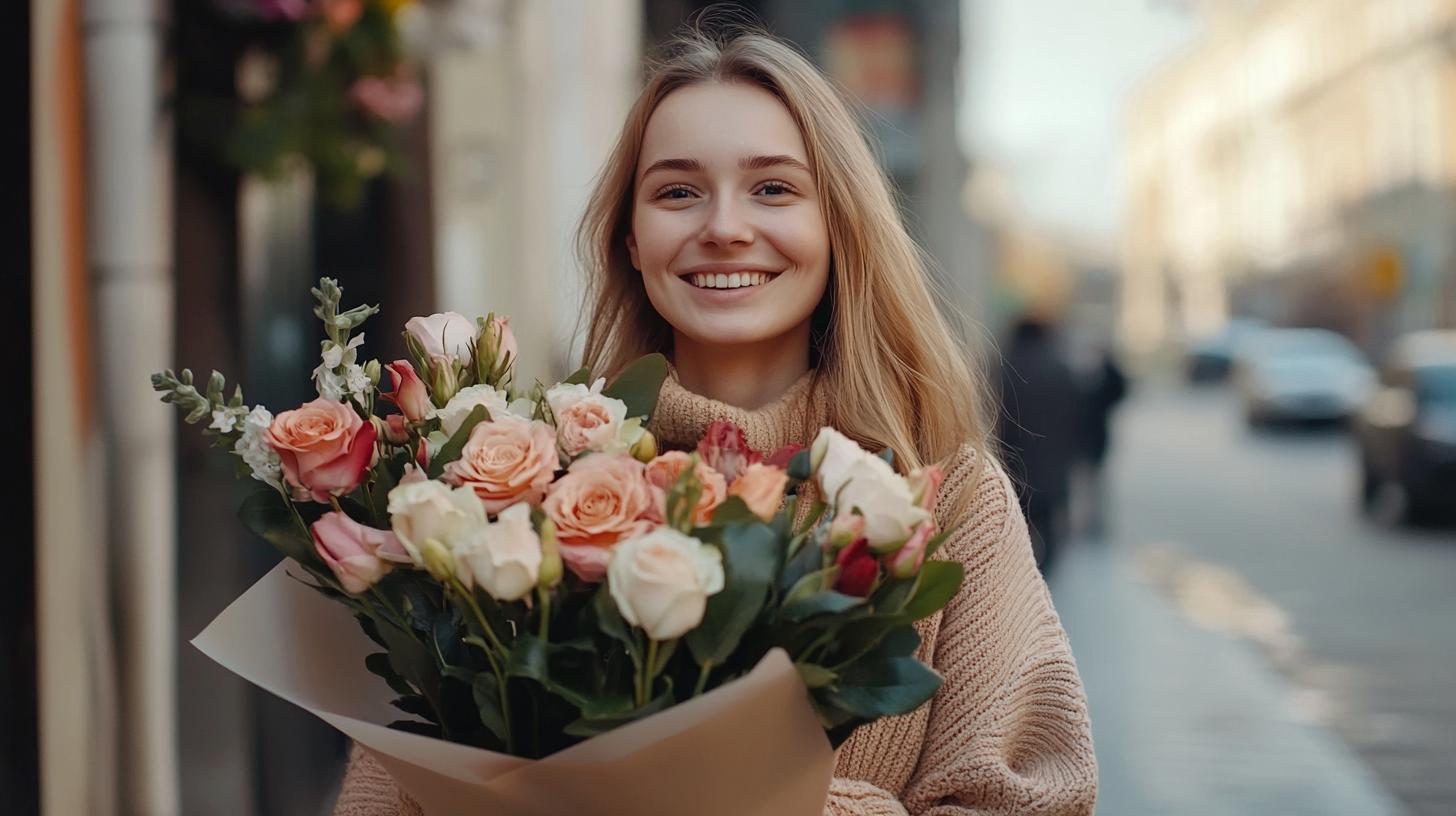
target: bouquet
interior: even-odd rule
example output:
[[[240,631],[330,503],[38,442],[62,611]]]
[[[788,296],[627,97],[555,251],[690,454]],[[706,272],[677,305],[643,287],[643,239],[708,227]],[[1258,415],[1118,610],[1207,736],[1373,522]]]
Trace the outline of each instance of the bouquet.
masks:
[[[837,748],[857,726],[912,710],[933,696],[942,679],[914,656],[920,640],[912,624],[945,606],[963,582],[960,564],[930,559],[949,531],[936,530],[933,506],[942,475],[934,466],[899,475],[888,452],[874,455],[832,428],[821,429],[809,449],[754,452],[736,426],[715,423],[694,451],[661,451],[647,427],[668,368],[662,355],[643,356],[608,384],[584,369],[555,385],[518,386],[515,375],[516,344],[507,318],[446,313],[411,319],[404,334],[409,360],[359,362],[360,327],[378,308],[343,309],[337,283],[325,278],[313,292],[326,335],[314,378],[318,399],[277,415],[246,402],[216,371],[200,390],[189,371],[157,373],[153,386],[237,458],[239,473],[262,483],[240,508],[241,521],[287,558],[194,641],[232,670],[309,709],[375,753],[403,787],[433,814],[492,807],[503,813],[618,812],[820,812]],[[618,789],[618,798],[603,803],[593,779]]]

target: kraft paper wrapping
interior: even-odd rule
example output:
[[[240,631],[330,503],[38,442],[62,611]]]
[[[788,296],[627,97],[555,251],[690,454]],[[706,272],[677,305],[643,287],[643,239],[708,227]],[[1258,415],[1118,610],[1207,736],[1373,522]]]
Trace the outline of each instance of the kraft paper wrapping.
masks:
[[[385,724],[402,716],[388,702],[394,696],[385,683],[364,670],[364,656],[380,650],[360,629],[348,610],[288,576],[284,561],[236,600],[191,643],[228,670],[323,719],[372,753],[429,816],[586,816],[643,816],[656,814],[822,816],[835,758],[793,665],[782,650],[773,650],[749,674],[690,701],[539,760],[529,760],[390,729]]]

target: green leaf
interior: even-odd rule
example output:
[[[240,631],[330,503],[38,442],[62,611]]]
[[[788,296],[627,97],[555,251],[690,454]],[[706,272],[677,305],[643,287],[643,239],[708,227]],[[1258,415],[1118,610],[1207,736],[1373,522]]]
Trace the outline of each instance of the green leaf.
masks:
[[[438,725],[410,720],[397,720],[389,723],[387,727],[404,732],[417,734],[438,739],[442,738],[442,730]]]
[[[485,406],[477,404],[457,431],[430,461],[427,474],[430,479],[437,479],[442,476],[446,465],[458,459],[474,428],[479,423],[490,419],[489,413]]]
[[[919,584],[919,573],[907,579],[900,579],[888,578],[874,591],[869,600],[878,615],[892,616],[902,613],[908,601],[914,594]]]
[[[699,665],[709,662],[719,666],[736,650],[744,634],[756,619],[768,597],[780,563],[780,540],[771,528],[761,523],[745,525],[731,525],[724,530],[722,547],[725,575],[724,589],[708,598],[703,621],[686,635],[687,645]]]
[[[421,696],[417,694],[406,694],[390,701],[391,705],[403,712],[424,719],[430,719],[434,713],[428,702]]]
[[[928,561],[923,564],[918,582],[918,587],[914,595],[904,607],[902,614],[913,620],[918,620],[926,617],[943,608],[954,596],[959,589],[964,579],[964,566],[958,562],[948,561]]]
[[[590,367],[582,367],[561,382],[564,384],[571,384],[590,385],[592,374]]]
[[[893,467],[894,465],[894,454],[892,450],[888,448],[886,448],[875,454],[881,459]]]
[[[810,689],[815,689],[827,686],[834,682],[839,677],[836,673],[825,667],[813,664],[797,663],[795,667],[806,687]]]
[[[741,497],[731,495],[712,512],[712,525],[724,525],[737,524],[748,525],[761,523],[761,519],[751,511]]]
[[[365,666],[367,670],[385,680],[392,690],[401,695],[407,695],[416,692],[399,674],[395,672],[389,661],[389,656],[386,652],[368,654],[365,660]]]
[[[499,694],[499,679],[492,672],[478,672],[471,684],[472,696],[478,711],[478,715],[483,726],[503,743],[508,742],[508,731],[502,710]]]
[[[384,620],[375,620],[376,627],[389,647],[389,662],[394,671],[420,692],[430,704],[433,711],[441,711],[442,695],[442,678],[430,649],[413,635]]]
[[[622,400],[627,406],[627,417],[639,416],[649,418],[655,409],[662,384],[667,375],[667,360],[662,354],[656,353],[641,357],[632,363],[609,385],[602,391],[605,396]]]
[[[249,530],[266,540],[285,556],[305,565],[320,568],[324,567],[314,550],[314,543],[310,532],[302,526],[283,496],[272,488],[264,488],[255,491],[245,499],[238,512],[238,517]]]
[[[789,560],[779,577],[779,589],[787,593],[793,588],[806,576],[823,569],[824,555],[818,546],[812,546],[806,543],[801,545],[789,555]]]
[[[786,594],[783,600],[783,607],[787,608],[796,602],[826,591],[832,588],[839,571],[837,566],[832,565],[807,574],[801,577]]]
[[[927,543],[924,557],[927,559],[931,558],[941,546],[956,530],[952,529],[940,532],[932,537]]]
[[[819,615],[840,613],[861,605],[865,602],[862,598],[846,595],[832,590],[801,597],[784,605],[779,612],[779,619],[787,623],[797,623]]]
[[[622,714],[631,709],[631,696],[626,693],[613,693],[596,687],[595,679],[600,675],[589,640],[559,644],[543,641],[530,634],[522,634],[512,648],[506,670],[509,675],[534,680],[548,691],[580,710],[584,716],[604,717]]]
[[[807,480],[812,475],[811,462],[811,451],[808,447],[791,457],[787,470],[790,479],[797,481]]]
[[[589,738],[606,732],[669,708],[677,702],[672,689],[672,678],[667,676],[664,680],[665,690],[642,707],[633,709],[617,717],[583,717],[568,724],[563,730],[567,735]]]
[[[839,682],[822,691],[823,699],[832,705],[857,716],[869,719],[900,715],[913,710],[930,699],[943,682],[941,676],[914,658],[900,657],[884,661],[876,660],[862,666],[860,661],[842,673]]]

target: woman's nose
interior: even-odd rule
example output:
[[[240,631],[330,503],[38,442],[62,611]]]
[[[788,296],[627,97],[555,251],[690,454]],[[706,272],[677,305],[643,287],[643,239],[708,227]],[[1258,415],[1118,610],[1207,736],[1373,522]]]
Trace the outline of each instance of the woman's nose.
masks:
[[[708,218],[699,237],[703,242],[723,246],[750,244],[754,239],[754,233],[751,225],[742,210],[741,204],[729,196],[724,196],[715,201],[710,209]]]

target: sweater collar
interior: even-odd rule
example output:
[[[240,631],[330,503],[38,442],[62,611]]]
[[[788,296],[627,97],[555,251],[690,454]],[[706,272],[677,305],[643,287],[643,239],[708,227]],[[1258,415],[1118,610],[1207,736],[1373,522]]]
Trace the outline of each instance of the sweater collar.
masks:
[[[827,403],[816,383],[816,371],[811,368],[774,401],[755,409],[745,409],[700,395],[686,389],[680,382],[675,367],[669,366],[649,427],[664,449],[685,449],[695,447],[713,421],[727,421],[743,429],[750,447],[768,456],[788,444],[809,445],[820,427],[828,423]]]

